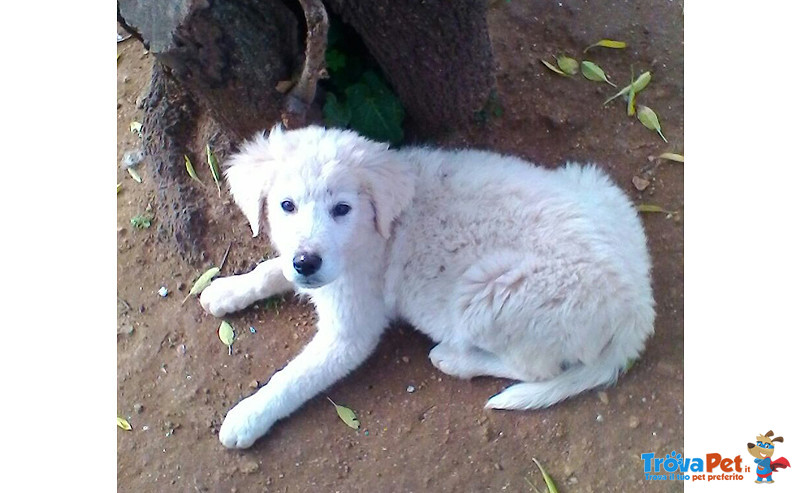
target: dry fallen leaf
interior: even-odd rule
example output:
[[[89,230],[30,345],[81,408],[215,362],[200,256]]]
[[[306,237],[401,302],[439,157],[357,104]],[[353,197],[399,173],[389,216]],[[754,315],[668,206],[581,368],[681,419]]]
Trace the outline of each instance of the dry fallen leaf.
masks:
[[[642,212],[651,213],[655,213],[676,214],[678,211],[670,211],[665,209],[660,206],[652,204],[640,204],[636,206],[637,211]]]
[[[671,160],[677,162],[684,163],[684,156],[680,154],[672,153],[666,152],[668,153],[662,153],[662,154],[658,156],[658,158]]]
[[[143,182],[142,178],[134,168],[126,168],[129,174],[136,182],[141,183]]]
[[[124,430],[129,431],[133,429],[127,420],[123,418],[118,416],[117,421],[118,427]]]
[[[130,130],[132,133],[136,133],[137,135],[141,137],[142,130],[142,126],[143,127],[141,123],[136,121],[134,121],[130,123]]]
[[[187,155],[184,155],[186,169],[190,177],[202,185],[202,183],[198,177],[190,160]]]
[[[627,44],[625,42],[613,40],[605,39],[601,39],[601,40],[591,45],[584,49],[584,54],[590,49],[594,47],[601,47],[617,49],[622,49],[626,48]]]

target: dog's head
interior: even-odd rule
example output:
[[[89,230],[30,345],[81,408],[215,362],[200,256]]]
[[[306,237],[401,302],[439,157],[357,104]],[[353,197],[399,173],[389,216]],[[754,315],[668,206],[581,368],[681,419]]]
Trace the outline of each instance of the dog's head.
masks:
[[[272,243],[285,260],[283,272],[288,279],[303,287],[312,288],[322,286],[336,279],[341,273],[345,264],[359,249],[367,235],[379,235],[385,239],[390,236],[392,223],[411,201],[414,190],[414,171],[408,164],[399,160],[396,153],[389,150],[387,144],[372,142],[353,132],[312,126],[287,132],[276,126],[268,136],[261,134],[243,145],[240,151],[229,160],[225,174],[234,199],[250,223],[254,236],[258,235],[263,214],[266,209]]]
[[[764,435],[757,435],[757,444],[749,443],[747,444],[749,453],[753,456],[759,459],[770,457],[774,454],[774,442],[783,442],[783,437],[778,436],[773,438],[774,432],[771,430]]]

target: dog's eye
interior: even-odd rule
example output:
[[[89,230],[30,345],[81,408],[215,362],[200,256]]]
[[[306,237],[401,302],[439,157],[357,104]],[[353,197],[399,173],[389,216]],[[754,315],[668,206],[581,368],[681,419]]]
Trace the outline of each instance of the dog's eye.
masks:
[[[345,215],[350,212],[351,208],[348,204],[342,203],[338,203],[331,211],[332,217],[340,217]]]
[[[294,212],[296,209],[295,205],[292,201],[288,200],[284,200],[284,201],[280,203],[281,207],[285,212],[290,213]]]

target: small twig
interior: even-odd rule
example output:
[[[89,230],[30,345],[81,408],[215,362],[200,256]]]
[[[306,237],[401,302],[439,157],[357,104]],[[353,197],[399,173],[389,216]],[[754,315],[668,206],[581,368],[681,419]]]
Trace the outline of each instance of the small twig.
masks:
[[[327,45],[328,21],[327,13],[321,0],[298,0],[304,12],[307,28],[305,59],[301,76],[297,83],[287,96],[282,115],[282,123],[288,130],[304,126],[306,122],[306,113],[316,94],[317,82],[326,69],[325,54]]]
[[[228,257],[232,244],[232,242],[230,242],[223,256],[222,260],[219,265],[220,272],[222,269]]]
[[[120,302],[124,305],[127,310],[132,311],[132,309],[128,302],[118,296],[117,295],[118,302]]]

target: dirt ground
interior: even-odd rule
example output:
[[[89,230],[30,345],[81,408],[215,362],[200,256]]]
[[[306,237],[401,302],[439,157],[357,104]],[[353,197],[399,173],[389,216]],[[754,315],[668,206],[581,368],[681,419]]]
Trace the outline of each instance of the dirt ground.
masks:
[[[612,388],[590,391],[544,411],[500,412],[483,410],[485,401],[510,383],[500,379],[458,380],[439,373],[426,358],[432,342],[409,328],[391,328],[374,355],[358,370],[278,424],[248,451],[226,451],[216,437],[227,410],[265,381],[297,353],[313,334],[314,314],[309,306],[293,299],[258,305],[226,318],[237,330],[231,356],[217,337],[218,320],[204,313],[195,298],[181,304],[196,276],[220,261],[229,243],[232,247],[222,275],[246,272],[269,251],[265,238],[251,239],[246,222],[225,191],[219,197],[204,163],[195,163],[210,205],[205,265],[192,267],[157,236],[158,216],[147,230],[132,227],[130,218],[155,208],[155,184],[146,162],[138,169],[145,181],[139,185],[120,167],[118,203],[118,415],[130,420],[132,431],[118,430],[118,491],[321,492],[533,491],[527,481],[545,489],[531,458],[539,459],[562,491],[640,491],[645,483],[640,453],[665,454],[683,448],[683,164],[652,159],[663,152],[683,153],[683,11],[681,2],[585,1],[533,2],[492,1],[489,20],[497,67],[497,103],[470,129],[434,143],[449,147],[476,147],[516,154],[550,167],[568,160],[596,162],[616,179],[638,204],[656,204],[676,214],[642,214],[654,263],[653,276],[658,314],[655,333],[641,359]],[[607,84],[557,76],[539,61],[562,52],[581,59],[583,48],[603,37],[627,41],[627,50],[593,49],[587,54],[620,86],[627,84],[631,72],[653,71],[653,80],[637,101],[657,111],[668,143],[626,114],[623,102],[601,105],[616,90]],[[138,104],[146,92],[153,57],[133,38],[118,45],[118,160],[140,144],[129,123],[143,120]],[[356,411],[362,426],[357,432],[343,425],[326,396]],[[680,482],[659,482],[645,485],[655,491],[683,490]],[[634,175],[650,182],[641,192],[633,185]],[[164,299],[156,293],[163,285],[170,292]]]

